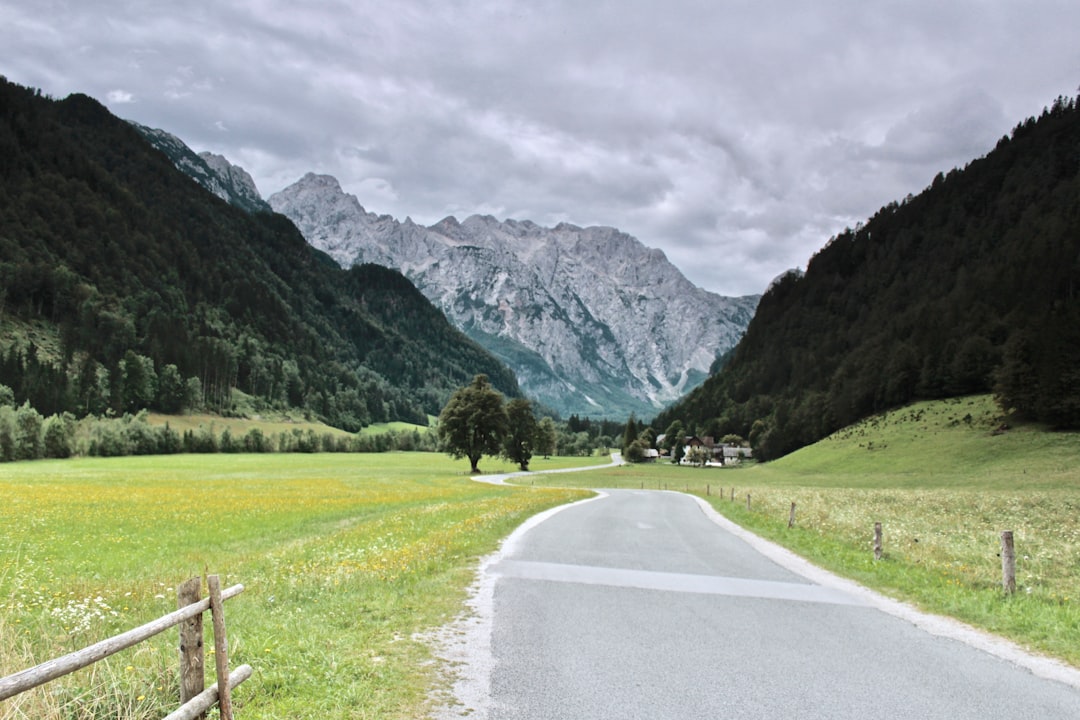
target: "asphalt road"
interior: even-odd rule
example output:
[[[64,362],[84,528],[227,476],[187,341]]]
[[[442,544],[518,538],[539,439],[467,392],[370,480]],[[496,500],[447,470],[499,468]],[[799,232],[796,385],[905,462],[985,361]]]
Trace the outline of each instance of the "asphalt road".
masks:
[[[696,718],[865,720],[870,717],[897,720],[1019,718],[1030,720],[1080,719],[1080,690],[962,642],[929,632],[912,622],[881,610],[867,595],[833,583],[819,584],[778,564],[710,518],[695,499],[674,492],[607,491],[601,498],[564,508],[521,530],[484,569],[474,620],[462,637],[468,656],[459,659],[463,680],[457,690],[460,704],[442,716],[501,720],[632,718],[691,720]]]

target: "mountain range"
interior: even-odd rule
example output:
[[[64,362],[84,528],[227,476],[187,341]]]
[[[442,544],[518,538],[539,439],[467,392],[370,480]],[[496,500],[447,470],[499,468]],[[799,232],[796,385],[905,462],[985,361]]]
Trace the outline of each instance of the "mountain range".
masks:
[[[611,227],[579,227],[565,223],[549,229],[530,222],[475,215],[460,221],[450,216],[429,227],[366,211],[355,196],[345,193],[332,176],[309,174],[267,199],[274,210],[292,219],[307,240],[345,267],[368,262],[399,269],[459,328],[514,369],[523,392],[565,415],[624,417],[632,413],[649,417],[702,382],[716,357],[734,346],[753,315],[759,296],[728,298],[694,287],[660,251],[648,248],[634,238]]]
[[[0,78],[0,353],[0,382],[43,414],[122,414],[148,408],[172,413],[193,410],[302,413],[353,432],[370,423],[400,420],[425,424],[457,390],[482,372],[507,397],[521,396],[515,377],[506,366],[459,331],[398,271],[369,264],[344,269],[307,242],[288,219],[267,210],[249,177],[216,156],[197,156],[169,135],[151,132],[171,149],[167,157],[145,141],[146,132],[116,117],[95,99],[77,93],[58,101]],[[198,174],[210,192],[190,180]]]
[[[564,223],[550,229],[525,220],[497,220],[490,216],[448,217],[430,227],[367,211],[355,196],[345,193],[335,177],[310,173],[263,202],[247,172],[222,157],[193,151],[170,133],[137,125],[137,129],[183,171],[219,197],[250,211],[274,210],[291,219],[311,245],[327,253],[344,268],[368,262],[399,270],[464,333],[506,363],[515,373],[523,392],[559,414],[601,417],[651,416],[703,382],[717,358],[734,347],[751,319],[760,296],[724,297],[693,286],[660,250],[649,249],[633,237],[608,226],[583,228]],[[716,272],[731,272],[718,262]]]

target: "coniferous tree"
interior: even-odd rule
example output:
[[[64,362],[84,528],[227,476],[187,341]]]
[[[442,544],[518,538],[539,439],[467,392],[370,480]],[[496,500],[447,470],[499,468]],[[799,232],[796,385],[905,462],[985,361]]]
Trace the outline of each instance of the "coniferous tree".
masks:
[[[632,412],[625,426],[622,439],[621,449],[625,456],[632,444],[636,441],[639,432],[638,427],[638,423],[635,414]]]

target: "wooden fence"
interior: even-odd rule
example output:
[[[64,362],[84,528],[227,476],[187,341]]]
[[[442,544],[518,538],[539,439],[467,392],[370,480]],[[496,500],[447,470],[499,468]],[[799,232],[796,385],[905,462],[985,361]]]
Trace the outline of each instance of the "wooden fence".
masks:
[[[0,701],[4,700],[89,666],[124,649],[131,647],[180,624],[180,707],[164,720],[193,720],[204,717],[207,711],[217,703],[221,720],[232,720],[231,690],[252,675],[252,668],[245,663],[229,673],[223,606],[223,602],[243,591],[243,585],[235,585],[222,591],[218,575],[211,575],[206,578],[209,597],[201,598],[201,579],[197,577],[185,581],[178,589],[178,610],[144,625],[64,656],[0,679]],[[205,673],[202,618],[207,609],[211,611],[213,627],[214,651],[218,682],[205,689]]]
[[[1001,544],[1001,550],[999,554],[1002,562],[1002,589],[1007,594],[1012,594],[1016,592],[1016,568],[1014,538],[1014,531],[1009,530],[1000,532]],[[874,522],[873,551],[875,561],[883,558],[883,527],[881,522]],[[795,527],[796,515],[796,502],[791,502],[788,523],[788,529]],[[751,511],[751,496],[748,492],[746,499],[746,511]],[[730,499],[734,502],[734,488]],[[707,494],[712,490],[707,485]],[[719,495],[723,496],[722,487]]]

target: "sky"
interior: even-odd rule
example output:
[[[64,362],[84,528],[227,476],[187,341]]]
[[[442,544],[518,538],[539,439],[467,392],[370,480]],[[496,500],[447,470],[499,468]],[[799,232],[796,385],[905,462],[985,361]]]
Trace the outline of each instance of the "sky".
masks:
[[[214,0],[0,0],[0,75],[60,99],[75,91],[96,97],[118,116],[174,133],[195,150],[219,153],[250,172],[264,198],[311,172],[330,174],[369,211],[430,225],[449,215],[487,214],[553,226],[559,223],[614,226],[663,252],[694,284],[725,295],[762,293],[774,277],[806,263],[832,236],[930,184],[934,176],[984,155],[1018,123],[1080,87],[1080,4],[1074,0],[408,0]]]

